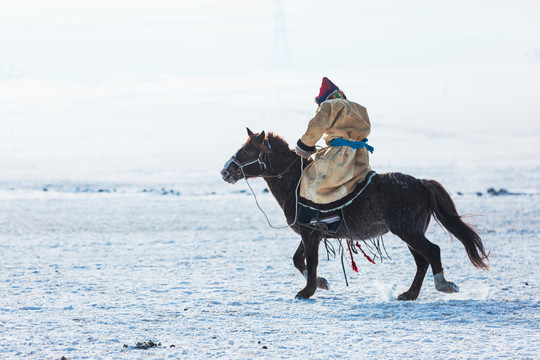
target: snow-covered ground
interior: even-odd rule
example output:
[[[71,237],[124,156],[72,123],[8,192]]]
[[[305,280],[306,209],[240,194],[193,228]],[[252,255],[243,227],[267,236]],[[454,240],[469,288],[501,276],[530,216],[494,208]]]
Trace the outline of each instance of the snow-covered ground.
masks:
[[[470,213],[482,213],[482,217],[474,218],[491,253],[491,271],[475,271],[458,241],[451,242],[436,226],[429,236],[441,246],[447,277],[459,284],[461,292],[452,296],[434,290],[432,276],[428,275],[419,300],[411,304],[395,301],[398,293],[407,289],[415,270],[414,263],[404,244],[393,236],[386,237],[386,246],[393,260],[373,265],[357,257],[360,274],[348,270],[350,286],[345,286],[339,259],[321,260],[320,271],[331,283],[331,291],[318,291],[311,301],[295,301],[293,296],[304,284],[304,279],[293,267],[291,258],[299,239],[289,230],[269,230],[249,195],[239,191],[246,188],[241,185],[228,191],[202,194],[163,195],[117,189],[116,193],[78,193],[54,191],[10,191],[2,193],[1,222],[1,270],[0,323],[2,334],[2,357],[7,358],[153,358],[367,358],[536,358],[539,344],[538,257],[538,194],[501,197],[466,195],[456,198],[458,207]],[[148,350],[135,349],[136,343],[149,340],[162,343],[160,348]],[[268,209],[275,208],[269,194],[259,193],[259,197]],[[270,214],[279,221],[277,210]]]
[[[478,2],[440,8],[425,0],[390,7],[343,2],[349,12],[324,7],[325,2],[235,2],[237,12],[210,0],[191,5],[159,0],[152,9],[143,2],[96,2],[81,10],[66,2],[55,0],[48,7],[27,0],[11,4],[1,14],[0,47],[7,50],[0,64],[0,358],[57,359],[219,358],[346,359],[444,358],[539,359],[540,347],[540,150],[540,77],[537,3]],[[461,246],[433,222],[427,236],[440,246],[446,277],[461,287],[458,295],[436,292],[429,272],[417,302],[397,302],[396,296],[407,289],[415,273],[414,261],[404,243],[391,234],[384,237],[391,259],[373,265],[357,256],[358,274],[346,267],[350,286],[346,288],[339,257],[328,259],[321,248],[319,273],[330,281],[331,291],[318,290],[310,301],[293,300],[305,281],[291,262],[300,238],[291,231],[270,229],[244,182],[229,186],[218,175],[224,163],[246,139],[245,129],[275,131],[293,145],[315,110],[313,99],[324,75],[336,82],[351,98],[367,107],[372,121],[373,167],[377,172],[397,171],[440,181],[452,195],[460,212],[478,227],[487,249],[491,249],[489,272],[474,269]],[[274,224],[283,225],[285,220],[261,179],[251,181],[258,199]],[[327,31],[317,32],[327,16],[340,23],[343,36],[332,38]],[[318,50],[322,43],[345,56],[338,59]],[[512,195],[490,196],[487,189],[506,189]],[[152,340],[160,346],[140,350],[137,344]],[[273,45],[289,56],[272,58]],[[351,51],[351,40],[363,46]]]

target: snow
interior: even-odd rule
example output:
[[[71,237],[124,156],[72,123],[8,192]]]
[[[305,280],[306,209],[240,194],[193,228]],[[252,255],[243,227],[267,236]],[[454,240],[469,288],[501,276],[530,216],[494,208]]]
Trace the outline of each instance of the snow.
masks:
[[[84,7],[57,0],[46,5],[28,0],[10,4],[1,13],[0,106],[0,358],[57,359],[219,358],[318,359],[341,358],[442,358],[537,359],[540,352],[539,307],[540,172],[538,144],[540,140],[540,66],[538,54],[538,5],[533,2],[489,2],[445,4],[444,8],[427,1],[370,5],[344,1],[342,10],[317,1],[282,2],[285,30],[275,31],[274,2],[233,1],[229,7],[210,0],[191,4],[161,0],[149,7],[145,2],[97,1]],[[391,259],[372,264],[357,255],[358,275],[347,264],[348,288],[345,284],[339,258],[329,258],[321,248],[319,274],[330,282],[330,291],[318,290],[310,301],[293,300],[306,281],[291,262],[300,238],[291,231],[270,229],[244,181],[231,185],[221,181],[220,168],[246,139],[246,125],[254,131],[274,131],[293,145],[315,111],[314,99],[322,76],[328,76],[352,98],[368,108],[373,127],[370,143],[376,147],[370,163],[377,172],[398,171],[442,182],[459,208],[478,229],[490,254],[490,271],[479,271],[470,264],[463,247],[433,222],[426,236],[440,246],[446,278],[460,286],[457,295],[437,292],[429,271],[417,302],[398,302],[397,295],[408,288],[416,270],[405,244],[393,235],[384,236]],[[282,213],[261,179],[251,181],[255,194],[274,225],[286,225]],[[342,37],[320,29],[326,17],[340,23]],[[489,195],[488,188],[505,189],[514,195]],[[161,345],[140,350],[136,344],[151,340]],[[275,57],[274,45],[289,56]],[[323,44],[334,50],[321,53]],[[363,45],[351,48],[351,40]]]
[[[2,248],[1,255],[2,271],[0,319],[3,341],[2,357],[49,358],[139,358],[143,350],[133,349],[137,342],[151,340],[162,342],[162,347],[146,350],[154,358],[252,358],[310,358],[363,357],[388,358],[416,356],[421,350],[421,357],[500,358],[516,357],[535,358],[538,342],[538,241],[537,195],[480,198],[475,195],[456,197],[459,208],[486,216],[475,219],[491,252],[491,271],[474,270],[459,242],[451,242],[434,226],[429,236],[441,246],[447,278],[460,286],[461,292],[452,296],[434,290],[432,275],[427,275],[419,300],[411,304],[395,301],[398,293],[406,290],[414,274],[414,262],[402,242],[390,235],[385,239],[392,260],[373,265],[357,257],[360,274],[348,270],[350,286],[346,288],[342,275],[339,259],[321,260],[320,273],[330,281],[331,291],[319,290],[311,301],[297,301],[292,298],[305,282],[303,276],[294,269],[291,259],[298,242],[298,237],[288,230],[270,230],[254,207],[252,196],[232,190],[228,192],[202,195],[188,194],[179,196],[137,192],[84,194],[31,191],[4,199],[1,209]],[[258,196],[279,222],[279,215],[269,195],[261,192]]]

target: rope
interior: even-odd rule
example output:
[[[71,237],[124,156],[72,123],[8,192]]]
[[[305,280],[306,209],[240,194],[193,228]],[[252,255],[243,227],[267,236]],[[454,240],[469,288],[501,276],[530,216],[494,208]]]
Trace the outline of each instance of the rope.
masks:
[[[334,245],[329,241],[327,237],[324,237],[324,243],[327,253],[327,258],[328,262],[330,259],[330,255],[331,253],[334,259],[336,255],[336,251]]]
[[[346,272],[344,261],[344,250],[342,244],[340,240],[338,240],[340,246],[341,258],[341,263],[344,277],[347,288],[349,285],[347,277]]]
[[[297,223],[298,215],[298,197],[299,192],[298,192],[303,175],[304,168],[303,165],[303,158],[301,158],[301,171],[300,178],[296,187],[295,192],[295,216],[294,220],[292,224],[288,224],[284,226],[274,226],[270,221],[266,213],[262,208],[259,203],[257,197],[250,184],[244,172],[242,167],[240,167],[243,176],[250,190],[254,197],[256,204],[258,208],[264,215],[269,226],[274,229],[282,229],[287,228],[293,226]]]

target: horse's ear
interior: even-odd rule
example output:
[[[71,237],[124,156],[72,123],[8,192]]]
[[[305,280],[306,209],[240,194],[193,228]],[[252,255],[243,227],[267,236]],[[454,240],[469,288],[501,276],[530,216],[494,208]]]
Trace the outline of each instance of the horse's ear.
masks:
[[[249,137],[251,138],[254,134],[247,126],[246,128],[247,132]]]
[[[268,153],[272,152],[272,150],[268,141],[266,137],[265,131],[262,131],[259,135],[250,137],[250,141],[249,139],[250,144],[260,151],[264,153]]]

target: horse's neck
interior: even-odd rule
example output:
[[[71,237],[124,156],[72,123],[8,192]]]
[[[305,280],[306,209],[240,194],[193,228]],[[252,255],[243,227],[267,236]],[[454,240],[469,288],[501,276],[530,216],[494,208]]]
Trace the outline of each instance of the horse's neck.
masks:
[[[300,168],[302,163],[299,159],[293,158],[282,168],[286,169],[289,165],[288,170],[281,172],[276,172],[276,174],[282,174],[282,177],[266,177],[264,178],[271,192],[278,202],[284,211],[287,217],[289,216],[288,212],[295,212],[295,206],[289,206],[292,204],[296,204],[296,190],[300,180],[301,172]]]

